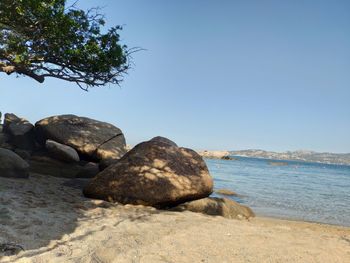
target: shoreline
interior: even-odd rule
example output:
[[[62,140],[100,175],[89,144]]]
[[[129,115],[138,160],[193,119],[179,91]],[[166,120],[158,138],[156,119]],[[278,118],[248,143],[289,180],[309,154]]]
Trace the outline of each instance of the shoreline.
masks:
[[[280,223],[280,224],[284,223],[289,224],[296,224],[313,226],[323,228],[332,228],[341,230],[350,231],[350,226],[333,224],[320,222],[314,221],[309,221],[294,219],[286,218],[282,218],[271,216],[265,216],[257,214],[255,218],[251,219],[253,220],[255,219],[258,221],[264,221],[272,223]]]
[[[308,220],[304,220],[296,218],[286,217],[282,217],[271,215],[265,215],[260,213],[256,213],[256,218],[264,218],[274,220],[288,221],[293,222],[297,222],[313,224],[320,225],[336,227],[346,228],[350,229],[350,225],[344,225],[333,223],[316,221]]]
[[[286,162],[306,164],[326,165],[335,166],[340,166],[349,167],[350,169],[350,164],[348,163],[340,163],[330,162],[312,161],[300,159],[283,159],[263,157],[259,156],[239,155],[232,155],[230,154],[226,156],[228,156],[234,158],[232,159],[226,159],[235,161],[239,160],[238,158],[256,159],[265,161],[282,162]],[[204,160],[226,160],[222,158],[226,155],[221,156],[207,155],[208,156],[201,155]],[[236,158],[238,159],[233,159]]]
[[[29,178],[20,180],[0,178],[1,221],[0,228],[0,243],[12,242],[25,248],[18,255],[0,257],[0,262],[150,262],[345,262],[350,261],[350,227],[264,217],[251,218],[249,221],[228,219],[218,216],[210,216],[187,211],[181,212],[158,210],[150,207],[114,204],[103,201],[84,198],[81,193],[81,181],[35,174]]]

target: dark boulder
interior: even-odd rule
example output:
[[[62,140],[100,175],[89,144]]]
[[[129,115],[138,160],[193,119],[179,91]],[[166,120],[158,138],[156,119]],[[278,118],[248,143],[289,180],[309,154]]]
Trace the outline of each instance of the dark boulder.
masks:
[[[3,128],[3,132],[9,135],[9,143],[18,148],[27,150],[32,151],[35,147],[34,127],[27,119],[17,117],[15,114],[10,113],[6,113],[5,115]]]
[[[28,178],[29,176],[29,167],[28,163],[15,153],[7,149],[1,148],[0,149],[0,176],[2,177],[17,178]]]
[[[79,162],[80,160],[79,156],[76,150],[73,148],[69,146],[62,144],[59,143],[52,140],[47,140],[45,145],[48,152],[53,158],[66,162]]]
[[[76,176],[76,178],[92,178],[96,176],[100,171],[99,169],[99,165],[97,163],[89,162],[86,164],[85,164]]]
[[[29,162],[30,166],[30,170],[31,172],[40,174],[49,175],[57,177],[72,178],[76,178],[76,175],[83,170],[83,166],[79,163],[69,163],[57,160],[49,157],[45,155],[35,155],[30,158]]]

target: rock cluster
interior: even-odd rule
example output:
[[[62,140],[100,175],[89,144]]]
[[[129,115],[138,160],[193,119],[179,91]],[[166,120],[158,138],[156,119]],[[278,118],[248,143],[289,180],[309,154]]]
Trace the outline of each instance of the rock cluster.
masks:
[[[0,177],[28,178],[30,171],[51,176],[71,178],[92,178],[84,187],[83,193],[86,197],[127,204],[145,205],[160,208],[174,208],[178,210],[185,210],[238,218],[248,218],[254,214],[248,208],[242,207],[233,201],[224,199],[206,198],[213,192],[213,180],[204,161],[200,155],[193,150],[177,146],[173,141],[163,137],[156,137],[148,141],[140,143],[127,152],[126,142],[122,131],[112,124],[74,115],[62,115],[49,117],[32,124],[27,120],[12,114],[4,114],[4,124],[0,126]]]
[[[64,115],[48,117],[39,121],[33,125],[26,119],[17,117],[15,114],[7,113],[4,117],[4,122],[1,126],[0,139],[0,147],[11,151],[11,158],[14,159],[12,167],[12,171],[17,171],[14,165],[19,163],[18,158],[27,164],[25,170],[54,176],[75,178],[76,177],[94,177],[99,171],[98,166],[101,161],[110,163],[122,157],[126,152],[125,138],[121,130],[111,124],[83,117],[79,117],[74,115]],[[7,172],[8,177],[11,173],[15,178],[19,172]],[[8,152],[5,158],[10,158]],[[9,170],[10,166],[5,169]]]

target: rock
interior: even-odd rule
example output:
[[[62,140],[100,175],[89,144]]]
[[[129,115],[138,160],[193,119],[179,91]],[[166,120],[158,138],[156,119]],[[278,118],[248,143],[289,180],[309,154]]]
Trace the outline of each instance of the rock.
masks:
[[[169,139],[168,139],[164,137],[158,136],[151,139],[152,142],[156,142],[165,143],[171,146],[173,146],[177,147],[177,144]]]
[[[34,126],[27,120],[26,119],[17,117],[15,114],[10,113],[6,113],[5,116],[3,128],[3,132],[8,134],[10,138],[9,142],[17,148],[19,148],[27,150],[33,150],[35,146],[34,130]]]
[[[70,146],[77,150],[80,155],[86,157],[86,159],[99,161],[103,159],[120,159],[126,152],[125,147],[126,145],[124,136],[121,130],[111,124],[84,117],[80,117],[73,115],[60,115],[51,117],[38,121],[35,125],[35,131],[38,141],[43,145],[48,138],[62,144]]]
[[[69,146],[61,144],[52,140],[47,140],[45,145],[48,152],[53,158],[66,162],[79,162],[80,160],[79,156],[76,150],[73,148]]]
[[[10,256],[15,255],[21,252],[22,251],[24,251],[24,249],[21,245],[11,242],[7,242],[9,243],[0,243],[0,257],[3,256]]]
[[[138,204],[159,207],[172,206],[184,202],[209,196],[212,192],[213,186],[213,180],[209,173],[206,165],[202,158],[194,151],[189,149],[177,147],[176,144],[165,138],[156,138],[149,141],[141,143],[136,146],[122,157],[119,161],[105,169],[89,182],[83,192],[86,197],[119,202],[125,204]]]
[[[209,151],[205,150],[203,151],[199,151],[198,154],[204,158],[213,159],[220,159],[224,157],[225,156],[229,156],[230,154],[230,152],[228,151]]]
[[[222,216],[226,218],[235,219],[248,219],[255,216],[253,211],[248,207],[242,205],[230,199],[226,198],[222,198],[208,197],[210,198],[205,198],[193,201],[187,202],[176,207],[171,210],[178,211],[186,211],[184,210],[205,214],[218,216]]]
[[[238,160],[236,158],[229,156],[228,157],[227,155],[220,158],[223,160]]]
[[[1,148],[7,149],[13,151],[17,148],[16,147],[9,143],[7,142],[3,142],[5,143],[2,143],[0,148]]]
[[[115,159],[104,159],[100,161],[99,164],[99,170],[102,171],[104,170],[111,165],[116,163],[117,162],[119,161]]]
[[[77,174],[83,170],[83,166],[82,166],[78,163],[69,163],[60,161],[43,155],[35,155],[30,158],[29,162],[30,166],[30,172],[53,176],[58,177],[71,178],[75,178]]]
[[[0,176],[2,177],[19,178],[28,178],[29,176],[29,167],[28,163],[15,153],[7,149],[1,148],[0,149]]]
[[[99,166],[99,164],[91,162],[90,162],[83,166],[83,167],[81,171],[76,175],[76,178],[92,178],[96,176],[100,171]]]
[[[8,134],[0,132],[0,145],[4,144],[9,142],[10,138],[10,136]]]
[[[239,196],[238,194],[233,191],[226,189],[217,189],[219,190],[215,190],[215,193],[222,195],[231,196]]]
[[[26,160],[30,158],[31,154],[31,152],[29,151],[24,150],[20,149],[14,149],[14,152],[19,155],[22,159]]]

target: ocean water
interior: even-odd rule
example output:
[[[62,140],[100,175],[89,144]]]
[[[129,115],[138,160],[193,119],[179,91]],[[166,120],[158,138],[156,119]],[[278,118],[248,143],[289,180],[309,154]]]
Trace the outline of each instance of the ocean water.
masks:
[[[214,189],[221,189],[223,188],[232,190],[242,196],[238,197],[229,197],[252,208],[257,215],[281,218],[350,226],[350,166],[312,163],[293,161],[282,161],[242,157],[235,157],[237,160],[206,159],[209,170],[214,179]],[[286,163],[287,165],[280,166],[270,165],[273,161]],[[213,196],[219,196],[214,193]]]

